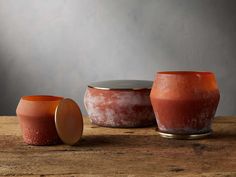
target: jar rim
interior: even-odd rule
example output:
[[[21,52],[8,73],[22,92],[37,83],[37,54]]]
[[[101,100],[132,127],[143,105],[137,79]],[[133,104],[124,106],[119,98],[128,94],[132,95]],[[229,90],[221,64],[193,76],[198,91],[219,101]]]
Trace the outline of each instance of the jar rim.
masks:
[[[197,74],[204,75],[214,75],[214,73],[210,71],[159,71],[161,72],[157,72],[157,74],[161,74],[162,76],[162,74],[171,75],[193,75]]]
[[[131,90],[138,90],[149,89],[149,91],[152,87],[153,81],[145,80],[104,80],[106,81],[93,82],[88,85],[89,88],[97,89],[102,90],[118,90],[122,91]]]
[[[26,96],[22,96],[21,98],[22,100],[31,101],[58,101],[64,98],[60,96],[45,95],[28,95]]]

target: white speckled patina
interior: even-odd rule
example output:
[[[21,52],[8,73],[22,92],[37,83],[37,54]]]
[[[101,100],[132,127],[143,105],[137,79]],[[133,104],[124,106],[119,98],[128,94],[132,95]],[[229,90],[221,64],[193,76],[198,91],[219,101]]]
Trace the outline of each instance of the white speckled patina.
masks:
[[[115,127],[141,127],[155,124],[155,118],[152,107],[150,101],[149,95],[150,93],[150,89],[138,90],[101,90],[93,88],[88,88],[85,93],[84,100],[85,107],[92,122],[92,123],[97,124],[102,126]]]

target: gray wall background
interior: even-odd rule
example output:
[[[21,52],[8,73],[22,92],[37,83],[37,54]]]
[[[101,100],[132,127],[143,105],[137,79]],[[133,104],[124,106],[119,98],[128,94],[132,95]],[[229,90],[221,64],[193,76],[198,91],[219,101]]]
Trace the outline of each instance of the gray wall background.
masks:
[[[61,95],[75,99],[83,108],[83,96],[88,82],[111,79],[144,79],[153,80],[156,72],[163,70],[209,70],[216,73],[221,93],[221,100],[217,115],[236,115],[236,98],[235,94],[236,86],[235,78],[236,72],[236,1],[232,0],[44,0],[40,1],[32,0],[0,0],[0,115],[14,115],[17,103],[22,95],[41,94]]]

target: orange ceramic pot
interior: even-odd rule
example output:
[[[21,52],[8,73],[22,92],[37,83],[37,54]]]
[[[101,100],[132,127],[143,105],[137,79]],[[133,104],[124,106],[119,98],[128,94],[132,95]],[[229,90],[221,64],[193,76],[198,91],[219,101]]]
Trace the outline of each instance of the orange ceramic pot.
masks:
[[[84,99],[84,103],[90,119],[92,123],[102,126],[109,127],[119,127],[123,128],[130,127],[143,127],[152,125],[156,124],[155,117],[149,97],[151,89],[152,83],[151,81],[135,80],[113,80],[111,81],[106,81],[91,83],[88,87],[85,94]]]
[[[16,113],[19,120],[23,135],[23,139],[25,143],[33,145],[50,145],[57,144],[61,142],[56,130],[54,116],[56,107],[57,107],[59,103],[63,98],[62,97],[52,96],[37,95],[33,96],[24,96],[21,98],[19,103],[17,107]]]
[[[213,73],[209,72],[180,71],[173,71],[171,72],[158,72],[152,88],[150,96],[152,105],[155,113],[158,126],[159,132],[163,137],[172,138],[185,138],[190,139],[197,138],[209,135],[211,132],[211,123],[216,111],[219,102],[220,96],[215,76]]]

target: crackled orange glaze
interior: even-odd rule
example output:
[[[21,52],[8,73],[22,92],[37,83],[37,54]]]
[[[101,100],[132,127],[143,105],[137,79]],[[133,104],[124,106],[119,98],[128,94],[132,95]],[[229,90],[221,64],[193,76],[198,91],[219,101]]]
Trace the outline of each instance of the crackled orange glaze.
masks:
[[[177,134],[195,134],[209,132],[211,128],[211,122],[214,117],[219,101],[220,96],[215,77],[213,73],[209,72],[202,72],[180,71],[175,72],[158,72],[153,85],[150,97],[156,117],[158,125],[159,130],[163,132]]]

